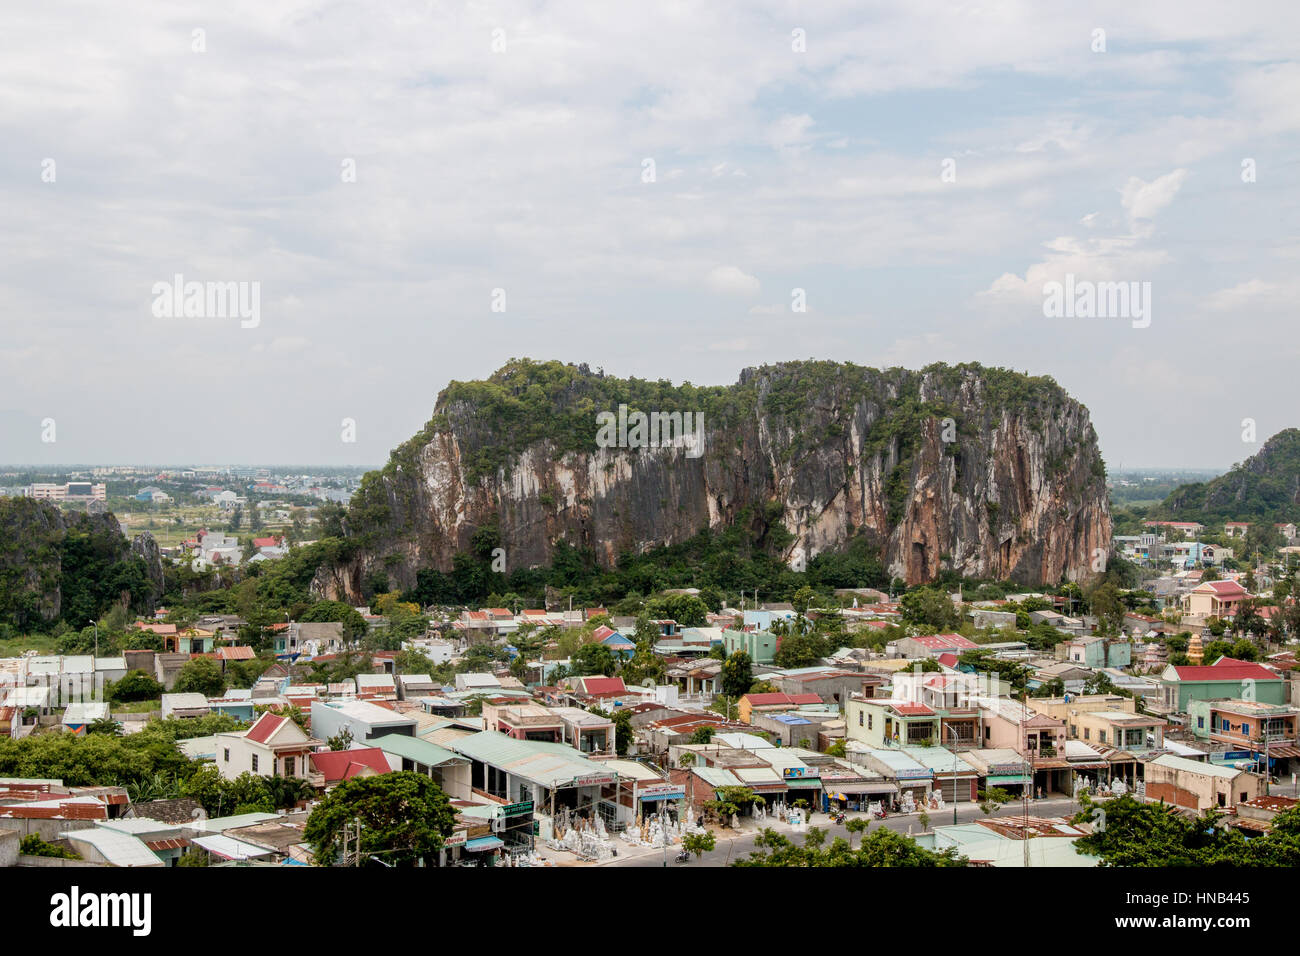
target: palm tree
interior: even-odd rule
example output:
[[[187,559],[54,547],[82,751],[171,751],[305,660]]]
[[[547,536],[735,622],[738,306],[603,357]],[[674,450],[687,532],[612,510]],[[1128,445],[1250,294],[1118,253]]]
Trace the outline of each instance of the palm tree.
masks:
[[[123,736],[123,731],[120,723],[110,717],[103,717],[95,720],[88,725],[86,729],[86,734],[100,734],[113,737],[119,737]]]

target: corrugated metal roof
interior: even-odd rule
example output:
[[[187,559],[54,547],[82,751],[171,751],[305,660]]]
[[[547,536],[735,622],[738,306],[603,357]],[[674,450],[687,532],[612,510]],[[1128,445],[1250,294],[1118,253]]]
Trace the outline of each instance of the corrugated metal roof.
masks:
[[[567,745],[514,739],[493,731],[484,731],[449,742],[451,748],[458,753],[497,767],[546,787],[562,786],[577,777],[600,775],[616,776],[610,768],[587,758]]]
[[[386,752],[418,762],[427,766],[437,766],[454,762],[464,762],[465,758],[452,751],[424,739],[398,734],[390,734],[371,740],[371,744]]]
[[[714,767],[698,767],[693,769],[693,773],[705,783],[715,789],[734,786],[743,786],[741,780],[728,770]]]
[[[91,828],[82,830],[64,832],[59,835],[75,843],[82,842],[90,845],[112,865],[123,867],[141,867],[164,866],[162,862],[147,846],[144,842],[135,836],[106,829]]]
[[[273,855],[272,850],[241,841],[218,834],[194,838],[192,842],[216,856],[229,860],[241,860]]]

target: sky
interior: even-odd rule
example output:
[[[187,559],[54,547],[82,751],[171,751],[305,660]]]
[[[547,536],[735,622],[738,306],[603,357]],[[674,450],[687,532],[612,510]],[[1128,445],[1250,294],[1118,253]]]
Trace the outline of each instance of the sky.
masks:
[[[140,2],[19,4],[0,29],[0,463],[377,463],[423,425],[447,382],[485,377],[513,356],[587,363],[610,374],[729,385],[746,366],[814,357],[880,367],[973,361],[1051,376],[1089,408],[1109,467],[1224,468],[1253,454],[1271,433],[1300,423],[1296,400],[1300,93],[1300,5],[1288,0],[1237,5],[1186,0],[1073,4],[711,0],[697,3],[403,2]],[[1046,288],[1069,283],[1136,282],[1146,315],[1046,315]],[[189,311],[165,291],[180,281],[236,285],[248,309],[234,314],[201,296]]]

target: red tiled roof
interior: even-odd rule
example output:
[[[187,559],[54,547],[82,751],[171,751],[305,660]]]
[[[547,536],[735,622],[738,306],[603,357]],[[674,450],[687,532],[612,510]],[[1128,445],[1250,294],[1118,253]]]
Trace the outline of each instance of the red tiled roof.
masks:
[[[613,629],[601,624],[593,633],[593,637],[598,641],[602,641],[611,635],[616,633]]]
[[[974,648],[978,645],[958,633],[943,634],[923,636],[915,638],[918,643],[929,649],[952,648]]]
[[[265,712],[254,723],[247,733],[246,739],[265,744],[288,718],[278,716],[270,712]]]
[[[621,677],[587,677],[582,680],[585,693],[596,695],[601,694],[620,694],[626,692],[626,687]]]
[[[777,706],[789,704],[789,697],[784,693],[773,692],[767,693],[748,694],[742,696],[742,700],[748,700],[751,706]]]
[[[255,658],[255,652],[250,646],[228,646],[215,649],[215,655],[218,659],[227,660],[247,660]]]
[[[323,751],[310,754],[312,766],[325,777],[327,782],[347,780],[358,775],[365,768],[369,768],[379,773],[387,773],[391,771],[391,767],[381,749],[372,747],[337,751]]]
[[[1198,589],[1202,591],[1206,589],[1212,590],[1216,595],[1223,596],[1233,596],[1244,595],[1248,593],[1241,585],[1234,581],[1228,580],[1215,580],[1202,583]]]
[[[935,711],[929,707],[921,704],[908,703],[895,706],[896,712],[902,715],[931,716],[935,715]]]
[[[1232,681],[1249,679],[1262,680],[1278,680],[1282,679],[1278,674],[1258,664],[1225,657],[1211,665],[1174,666],[1179,680],[1190,681],[1216,681],[1227,680]]]

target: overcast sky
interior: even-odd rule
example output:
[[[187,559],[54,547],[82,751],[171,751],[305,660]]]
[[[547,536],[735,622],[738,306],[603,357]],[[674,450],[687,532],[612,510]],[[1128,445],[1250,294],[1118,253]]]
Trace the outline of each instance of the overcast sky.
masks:
[[[426,421],[448,380],[484,377],[514,355],[588,363],[615,374],[725,385],[745,366],[816,356],[880,367],[973,360],[1053,376],[1091,410],[1109,466],[1225,467],[1259,450],[1242,439],[1242,419],[1255,419],[1258,440],[1300,421],[1296,311],[1300,5],[1292,0],[1239,4],[1189,2],[1039,3],[654,2],[56,2],[10,5],[0,29],[0,462],[376,464]],[[1151,282],[1150,327],[1121,318],[1045,318],[1043,285],[1071,273],[1079,280]],[[157,317],[154,287],[180,273],[188,280],[261,284],[257,326],[226,317]],[[790,311],[794,288],[806,290],[807,313]],[[343,442],[343,418],[355,420],[355,442]],[[505,289],[505,312],[493,311],[493,289]]]

